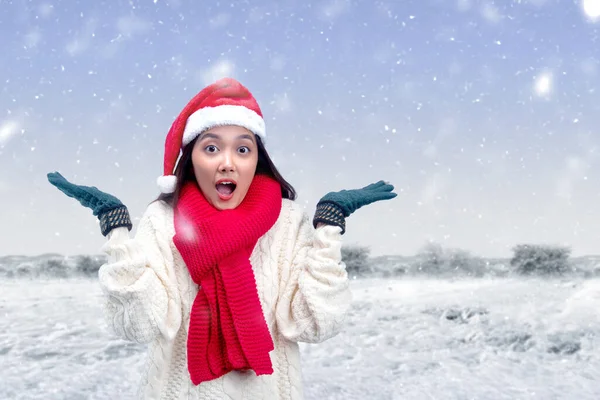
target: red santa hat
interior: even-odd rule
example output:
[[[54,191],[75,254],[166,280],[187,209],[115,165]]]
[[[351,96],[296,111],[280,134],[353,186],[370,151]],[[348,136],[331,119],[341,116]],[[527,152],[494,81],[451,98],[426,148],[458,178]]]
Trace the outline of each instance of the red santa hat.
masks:
[[[265,124],[259,105],[248,89],[233,78],[223,78],[208,86],[191,99],[172,124],[165,141],[164,168],[163,175],[157,179],[157,183],[162,193],[174,193],[178,179],[174,174],[175,166],[181,150],[201,133],[215,126],[232,125],[242,126],[261,138],[265,141]]]

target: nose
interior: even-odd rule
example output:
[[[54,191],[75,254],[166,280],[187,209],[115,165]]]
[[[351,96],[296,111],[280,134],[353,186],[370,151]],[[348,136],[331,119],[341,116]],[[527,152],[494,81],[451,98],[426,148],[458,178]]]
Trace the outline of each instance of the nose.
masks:
[[[231,172],[235,172],[235,168],[232,154],[228,151],[223,151],[222,154],[223,155],[220,166],[219,167],[219,171],[223,173]]]

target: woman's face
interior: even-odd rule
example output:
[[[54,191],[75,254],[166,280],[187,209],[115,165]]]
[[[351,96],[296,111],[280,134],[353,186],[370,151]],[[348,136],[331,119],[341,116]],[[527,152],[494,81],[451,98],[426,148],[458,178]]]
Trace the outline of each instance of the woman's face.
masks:
[[[199,187],[209,203],[219,210],[234,209],[243,201],[255,174],[258,161],[258,150],[255,135],[244,127],[232,125],[211,128],[200,135],[194,146],[192,153],[192,162],[195,174]]]

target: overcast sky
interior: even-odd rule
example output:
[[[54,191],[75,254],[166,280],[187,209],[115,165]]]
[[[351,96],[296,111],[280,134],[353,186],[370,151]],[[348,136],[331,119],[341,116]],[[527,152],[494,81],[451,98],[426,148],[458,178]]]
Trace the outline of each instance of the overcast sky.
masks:
[[[450,0],[305,2],[300,0],[239,2],[145,1],[12,1],[3,1],[0,16],[0,41],[2,45],[0,113],[0,223],[3,228],[0,255],[54,253],[71,254],[98,253],[104,241],[92,212],[47,183],[46,172],[57,170],[73,182],[96,186],[117,196],[128,206],[135,222],[159,192],[155,180],[162,172],[164,138],[175,116],[196,92],[222,75],[236,77],[254,93],[266,117],[267,147],[284,176],[297,188],[300,202],[312,216],[317,200],[328,191],[361,187],[379,179],[390,180],[400,193],[396,199],[364,207],[349,218],[345,243],[371,246],[372,254],[414,254],[429,240],[484,256],[508,256],[516,243],[568,244],[576,255],[600,253],[600,88],[600,1],[536,0],[488,1]]]

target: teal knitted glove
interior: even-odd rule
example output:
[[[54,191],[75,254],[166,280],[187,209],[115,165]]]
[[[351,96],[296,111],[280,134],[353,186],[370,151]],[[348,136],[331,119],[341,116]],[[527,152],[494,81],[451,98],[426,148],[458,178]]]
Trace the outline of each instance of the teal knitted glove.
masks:
[[[317,205],[317,209],[313,221],[314,228],[319,223],[340,226],[343,235],[345,232],[345,219],[361,207],[377,201],[393,199],[398,195],[392,192],[394,188],[391,184],[387,184],[383,181],[379,181],[360,189],[346,190],[342,190],[338,192],[331,192],[322,197]]]
[[[101,227],[101,232],[105,237],[113,228],[125,226],[131,231],[132,225],[128,210],[119,199],[107,193],[101,191],[95,187],[91,187],[73,184],[69,182],[58,172],[47,173],[48,181],[68,196],[76,199],[85,207],[92,209],[94,215],[99,218]]]

